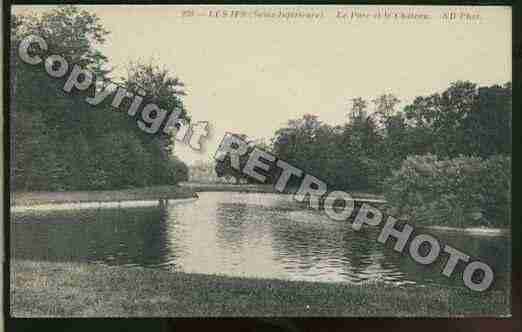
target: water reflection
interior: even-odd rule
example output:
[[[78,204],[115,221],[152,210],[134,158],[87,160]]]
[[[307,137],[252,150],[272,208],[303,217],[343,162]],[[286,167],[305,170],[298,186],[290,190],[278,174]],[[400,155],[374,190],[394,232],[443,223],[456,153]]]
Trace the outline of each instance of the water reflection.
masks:
[[[166,237],[167,221],[170,221],[165,210],[158,208],[139,208],[135,209],[111,209],[97,210],[67,211],[37,216],[14,216],[14,222],[11,226],[12,242],[12,255],[18,258],[25,259],[56,261],[91,261],[117,265],[135,265],[154,266],[162,261],[168,256],[176,253],[170,247]]]
[[[376,230],[366,229],[355,233],[347,224],[331,221],[321,213],[302,210],[289,196],[265,194],[221,193],[201,193],[198,201],[185,204],[156,205],[145,207],[68,210],[24,213],[15,213],[11,219],[11,255],[19,259],[55,261],[87,261],[113,265],[135,265],[179,271],[265,278],[359,283],[378,280],[398,283],[437,284],[462,284],[458,272],[451,281],[440,274],[445,260],[428,267],[415,264],[410,258],[376,242],[378,235]],[[510,248],[509,237],[476,237],[460,234],[430,232],[443,241],[490,264],[498,275],[495,287],[505,285],[510,263]]]

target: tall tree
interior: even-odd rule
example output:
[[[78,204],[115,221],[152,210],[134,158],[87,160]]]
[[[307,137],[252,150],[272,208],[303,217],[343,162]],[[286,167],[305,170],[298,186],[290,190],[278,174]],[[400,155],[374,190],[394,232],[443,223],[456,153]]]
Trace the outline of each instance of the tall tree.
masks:
[[[95,107],[86,103],[85,98],[93,94],[94,86],[84,91],[63,92],[63,86],[67,76],[61,79],[54,79],[48,76],[42,66],[32,66],[16,60],[18,44],[26,35],[35,34],[43,37],[48,45],[50,54],[60,54],[66,57],[70,68],[75,64],[95,71],[98,79],[104,79],[108,73],[108,65],[106,59],[97,49],[107,33],[95,15],[73,6],[62,6],[39,15],[13,16],[13,28],[11,36],[11,74],[13,90],[11,111],[15,115],[11,119],[14,148],[11,169],[16,171],[13,178],[13,190],[63,190],[110,189],[161,184],[173,184],[188,177],[188,169],[181,161],[166,152],[168,144],[163,144],[170,135],[153,137],[141,131],[136,124],[136,120],[122,112],[114,112],[109,98]],[[172,86],[182,86],[179,79],[170,77],[164,71],[138,66],[127,82],[130,88],[132,84],[139,84],[150,90],[146,92],[162,107],[181,107],[183,116],[188,117],[179,97],[183,93],[173,90]]]

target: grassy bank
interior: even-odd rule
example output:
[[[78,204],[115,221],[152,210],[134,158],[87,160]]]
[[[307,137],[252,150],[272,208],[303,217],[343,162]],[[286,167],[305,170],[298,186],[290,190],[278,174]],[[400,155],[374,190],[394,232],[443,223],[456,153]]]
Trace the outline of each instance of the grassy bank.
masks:
[[[143,200],[165,198],[171,199],[186,198],[194,197],[194,190],[189,187],[173,186],[153,186],[155,187],[135,188],[118,190],[104,191],[81,191],[59,192],[19,192],[11,193],[11,205],[31,205],[57,203],[69,203],[90,202],[94,201],[99,202],[112,201]]]
[[[339,284],[250,279],[169,272],[151,269],[112,267],[88,264],[76,264],[18,261],[11,261],[11,312],[14,317],[43,316],[205,316],[443,316],[466,315],[505,315],[509,313],[509,298],[505,292],[495,291],[476,293],[463,289],[454,289],[439,287],[400,287],[381,284],[369,284],[362,286]]]
[[[180,183],[180,187],[186,188],[190,188],[192,190],[201,192],[205,191],[220,192],[236,192],[259,193],[278,193],[272,185],[252,184],[242,184],[216,183],[209,183],[187,182]]]
[[[11,205],[28,206],[32,205],[58,203],[100,202],[113,201],[141,200],[165,198],[169,199],[188,198],[193,197],[195,192],[213,191],[214,192],[234,192],[257,193],[278,193],[272,185],[257,185],[243,184],[239,185],[231,184],[209,184],[186,182],[176,186],[160,186],[104,191],[79,191],[57,192],[19,192],[11,193]],[[383,199],[378,195],[374,195],[366,193],[352,193],[353,197],[362,198]]]
[[[189,188],[195,191],[199,191],[201,192],[205,191],[222,192],[235,192],[258,193],[275,193],[279,194],[280,192],[275,190],[274,185],[268,184],[263,185],[261,184],[243,184],[235,185],[237,184],[219,183],[207,183],[187,182],[183,182],[179,185],[185,188]],[[384,199],[384,196],[367,192],[355,192],[347,191],[355,198],[361,198],[376,199],[380,200]],[[297,191],[297,187],[293,189],[288,189],[288,192],[292,193]]]

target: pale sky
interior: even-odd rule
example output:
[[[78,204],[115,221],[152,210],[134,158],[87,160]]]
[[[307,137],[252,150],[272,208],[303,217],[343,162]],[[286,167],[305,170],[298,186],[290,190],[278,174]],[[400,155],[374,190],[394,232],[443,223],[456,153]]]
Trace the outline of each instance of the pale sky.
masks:
[[[181,144],[176,145],[176,154],[188,164],[196,160],[210,160],[225,132],[243,133],[253,138],[269,138],[288,120],[310,113],[318,115],[319,119],[332,125],[344,123],[350,98],[359,97],[370,99],[382,93],[393,93],[406,103],[414,97],[444,90],[452,81],[469,80],[484,86],[511,81],[511,11],[509,7],[439,7],[327,6],[321,7],[299,6],[131,6],[81,6],[96,13],[105,27],[111,32],[101,50],[107,56],[116,73],[120,73],[129,61],[140,59],[148,61],[152,57],[185,81],[188,96],[184,97],[185,104],[194,121],[208,121],[214,130],[206,143],[206,152],[196,152]],[[278,13],[280,9],[322,14],[321,18],[214,18],[207,15],[209,9],[244,9],[252,13],[256,10]],[[375,14],[379,9],[383,14],[385,9],[392,12],[416,12],[430,15],[430,19],[337,18],[338,10],[351,15],[353,11]],[[182,10],[193,9],[199,16],[189,18],[181,16]],[[456,12],[458,17],[454,20],[443,19],[443,13]],[[17,6],[17,12],[38,7]],[[479,19],[470,19],[478,13]],[[465,12],[471,16],[458,16]]]

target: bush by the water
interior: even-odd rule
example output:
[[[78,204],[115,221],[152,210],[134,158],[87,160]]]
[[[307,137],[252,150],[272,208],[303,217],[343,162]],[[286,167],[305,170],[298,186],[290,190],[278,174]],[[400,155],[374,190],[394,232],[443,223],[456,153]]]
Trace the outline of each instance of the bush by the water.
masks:
[[[477,157],[467,157],[461,156],[456,158],[439,160],[436,155],[428,154],[420,156],[411,156],[404,160],[399,170],[394,172],[385,182],[385,195],[390,205],[396,209],[399,215],[407,217],[410,221],[421,224],[455,226],[459,227],[482,226],[504,227],[510,224],[511,157],[498,155],[485,159]]]

